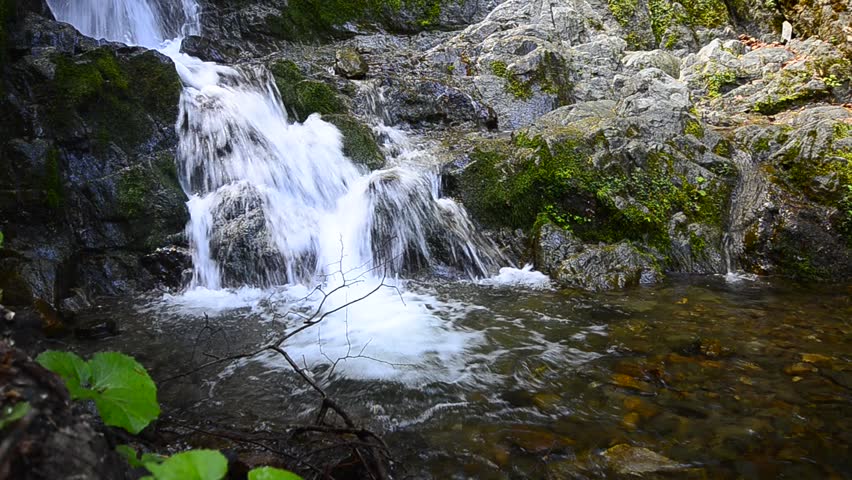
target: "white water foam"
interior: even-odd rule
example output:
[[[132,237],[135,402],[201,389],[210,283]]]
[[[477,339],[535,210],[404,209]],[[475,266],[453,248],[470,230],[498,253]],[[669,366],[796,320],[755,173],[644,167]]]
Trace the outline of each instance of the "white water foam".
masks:
[[[507,267],[501,268],[498,275],[480,280],[478,284],[505,287],[519,287],[537,290],[545,290],[553,288],[551,278],[540,272],[533,270],[532,264],[528,264],[521,268]]]

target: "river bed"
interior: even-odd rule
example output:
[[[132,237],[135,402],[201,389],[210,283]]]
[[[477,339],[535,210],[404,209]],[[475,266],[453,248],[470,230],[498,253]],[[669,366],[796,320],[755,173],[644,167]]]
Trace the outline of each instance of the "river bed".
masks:
[[[844,285],[806,287],[786,281],[674,276],[661,285],[609,293],[538,290],[455,281],[409,282],[381,300],[385,308],[363,301],[366,308],[328,320],[287,344],[294,357],[308,365],[322,386],[360,422],[384,435],[408,478],[629,478],[637,457],[615,458],[621,444],[656,453],[669,460],[642,471],[645,478],[849,478],[852,471],[852,287]],[[136,356],[159,383],[163,410],[193,421],[248,430],[311,420],[317,398],[279,359],[269,356],[215,366],[179,379],[167,380],[213,358],[249,350],[281,333],[284,308],[293,309],[296,294],[249,290],[215,297],[209,291],[198,298],[159,296],[103,303],[88,319],[118,318],[121,331],[119,336],[70,346],[83,354],[113,349]],[[330,360],[349,355],[331,370]],[[398,310],[386,309],[396,300]]]

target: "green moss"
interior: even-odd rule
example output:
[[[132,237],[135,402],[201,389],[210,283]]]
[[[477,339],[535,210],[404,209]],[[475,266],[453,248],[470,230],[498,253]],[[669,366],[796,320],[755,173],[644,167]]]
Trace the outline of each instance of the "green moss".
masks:
[[[45,201],[46,205],[53,209],[59,208],[63,202],[63,191],[61,173],[59,162],[60,162],[59,151],[54,148],[48,151],[45,163],[44,181]]]
[[[506,90],[518,99],[527,100],[532,97],[532,83],[519,80],[515,74],[510,71],[505,63],[500,61],[496,61],[491,64],[492,73],[496,76],[506,80]]]
[[[313,81],[304,81],[297,84],[295,88],[295,92],[297,96],[297,102],[294,107],[297,111],[299,118],[305,118],[313,113],[328,114],[342,113],[345,109],[344,105],[333,89],[325,83]]]
[[[107,48],[101,48],[74,58],[58,55],[53,58],[56,65],[56,73],[49,87],[54,100],[49,107],[49,123],[60,132],[75,128],[78,116],[84,119],[93,129],[97,143],[96,147],[105,148],[111,141],[124,148],[131,149],[150,138],[156,127],[149,121],[149,114],[163,122],[172,123],[177,116],[177,105],[181,88],[180,82],[172,64],[154,52],[145,52],[126,58],[117,57],[115,52]]]
[[[323,118],[338,127],[343,136],[343,153],[354,162],[365,166],[372,171],[384,167],[385,159],[376,141],[375,136],[370,128],[356,118],[350,115],[328,115]]]
[[[288,60],[274,63],[269,67],[272,73],[284,104],[295,116],[298,121],[304,121],[311,113],[319,113],[325,115],[344,113],[346,109],[344,104],[333,88],[322,82],[306,80],[299,68],[294,62]]]
[[[683,12],[679,12],[670,0],[649,0],[648,5],[652,31],[658,43],[667,37],[666,48],[673,48],[678,38],[673,35],[666,37],[670,27],[675,24],[682,24],[694,27],[701,27],[712,28],[719,27],[727,23],[729,18],[727,7],[723,0],[682,0],[678,2],[683,6]]]
[[[548,52],[544,56],[540,65],[529,80],[523,81],[519,76],[512,72],[507,64],[501,61],[492,62],[491,70],[494,75],[506,80],[506,91],[521,100],[529,100],[533,95],[533,86],[537,84],[542,92],[551,94],[556,96],[560,106],[570,103],[573,86],[567,76],[567,69],[562,61],[554,54]]]
[[[146,211],[148,196],[152,189],[150,185],[150,178],[145,172],[140,169],[132,168],[125,172],[120,178],[118,182],[118,196],[120,208],[124,215],[130,218],[136,218]]]
[[[693,136],[700,139],[704,138],[705,133],[703,127],[699,121],[692,119],[687,119],[685,124],[684,131],[685,134]]]
[[[764,115],[774,115],[783,111],[825,96],[827,92],[822,92],[806,90],[790,94],[777,96],[773,95],[768,96],[766,99],[756,102],[753,106],[751,110],[756,113]]]
[[[668,223],[672,214],[681,211],[693,222],[721,225],[730,189],[728,184],[721,182],[692,183],[684,176],[674,172],[672,158],[660,153],[651,155],[645,166],[626,170],[616,162],[600,162],[601,167],[591,161],[592,146],[581,138],[561,140],[550,146],[541,139],[519,134],[509,148],[489,151],[477,150],[472,156],[473,161],[462,174],[461,181],[465,204],[477,218],[490,226],[530,229],[544,215],[551,221],[565,228],[567,224],[583,240],[612,243],[624,240],[643,241],[664,251],[669,248]]]
[[[722,157],[727,158],[731,158],[732,156],[733,147],[729,141],[725,139],[721,139],[713,148],[713,153]]]
[[[753,148],[754,152],[759,153],[768,152],[770,147],[770,140],[768,136],[764,136],[754,141]]]
[[[609,9],[615,19],[624,27],[628,26],[635,13],[638,2],[637,0],[608,0]]]
[[[724,87],[731,85],[735,85],[737,82],[736,72],[732,70],[727,69],[712,73],[705,78],[708,95],[712,98],[720,96]]]

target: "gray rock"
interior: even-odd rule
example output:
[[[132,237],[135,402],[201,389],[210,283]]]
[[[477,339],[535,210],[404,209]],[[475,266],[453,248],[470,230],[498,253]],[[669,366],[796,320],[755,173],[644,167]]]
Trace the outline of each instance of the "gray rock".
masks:
[[[655,258],[651,255],[643,252],[627,242],[623,242],[615,245],[595,246],[587,246],[581,251],[562,260],[554,273],[555,280],[563,287],[597,291],[617,289],[644,284],[652,284],[661,281],[663,276]]]
[[[362,79],[367,75],[369,68],[368,64],[358,51],[352,48],[343,48],[337,50],[335,56],[335,64],[334,69],[337,74],[350,79]]]
[[[622,60],[625,70],[636,73],[647,68],[658,68],[674,78],[680,78],[681,59],[667,51],[657,49],[652,51],[640,51],[627,53]]]

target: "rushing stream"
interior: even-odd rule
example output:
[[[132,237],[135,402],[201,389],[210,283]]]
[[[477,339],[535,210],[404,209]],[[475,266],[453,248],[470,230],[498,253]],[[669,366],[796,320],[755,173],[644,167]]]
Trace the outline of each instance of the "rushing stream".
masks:
[[[243,428],[272,428],[306,418],[310,394],[276,357],[262,357],[210,369],[169,382],[169,378],[205,362],[205,356],[244,352],[299,324],[300,314],[321,306],[324,311],[340,310],[319,325],[292,338],[285,347],[351,412],[385,435],[413,478],[594,478],[617,475],[619,468],[603,461],[602,450],[624,443],[646,447],[671,459],[674,478],[840,478],[852,471],[852,443],[851,290],[840,286],[811,291],[789,284],[716,277],[671,279],[666,285],[610,294],[553,292],[546,277],[528,269],[503,268],[508,263],[473,227],[461,205],[440,196],[436,171],[426,148],[412,147],[406,134],[373,118],[392,160],[388,169],[369,173],[343,156],[340,131],[316,115],[301,123],[291,122],[269,71],[258,65],[224,66],[196,59],[179,51],[182,36],[200,33],[199,10],[195,2],[97,1],[48,0],[55,14],[90,36],[155,48],[173,59],[184,85],[177,122],[179,171],[192,219],[187,227],[195,272],[189,289],[179,295],[110,302],[87,314],[87,320],[121,317],[121,336],[71,347],[86,352],[115,349],[137,356],[159,382],[164,410],[187,418]],[[404,280],[422,267],[439,268],[451,275]]]

